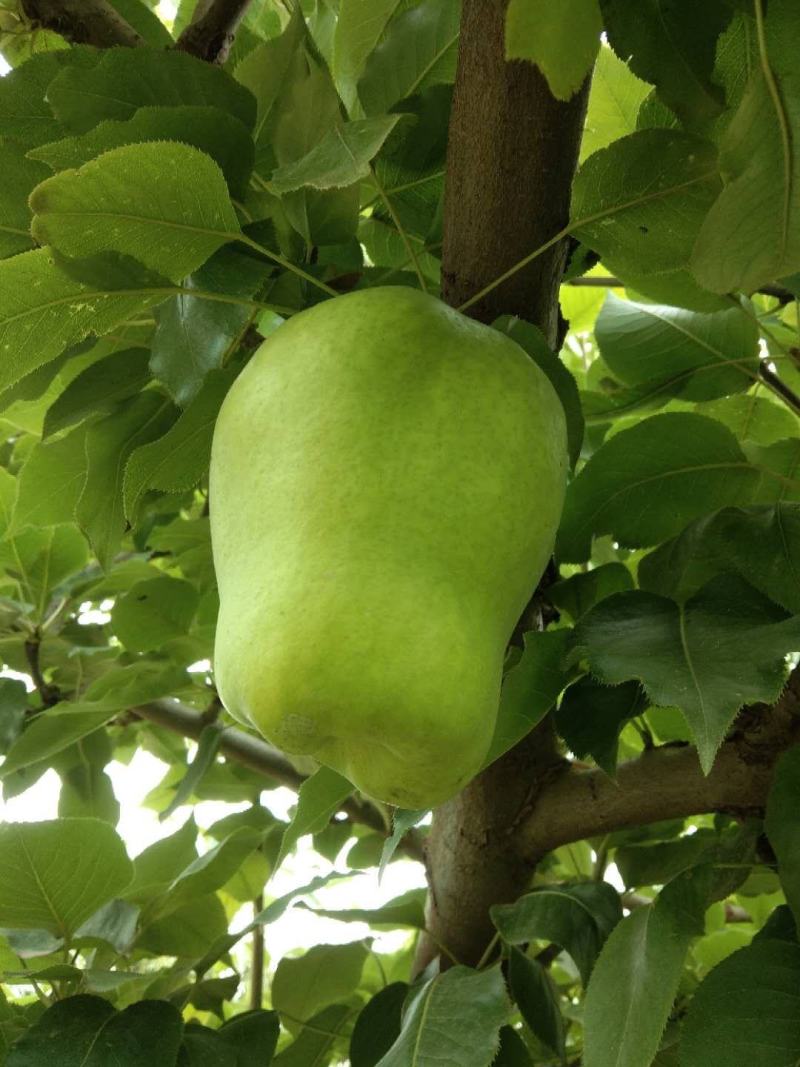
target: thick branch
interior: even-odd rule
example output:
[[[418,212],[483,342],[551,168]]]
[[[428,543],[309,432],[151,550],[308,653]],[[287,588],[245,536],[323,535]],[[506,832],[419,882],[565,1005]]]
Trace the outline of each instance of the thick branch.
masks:
[[[210,3],[198,2],[192,21],[179,37],[175,47],[209,62],[223,64],[227,58],[237,30],[251,0],[214,0]]]
[[[137,47],[144,43],[143,38],[116,10],[107,0],[22,0],[22,12],[32,23],[60,34],[67,40],[75,44],[84,44],[102,48],[117,46]]]
[[[306,779],[279,751],[260,739],[235,728],[227,727],[223,731],[219,752],[228,759],[246,766],[276,783],[297,791]],[[176,701],[159,700],[132,708],[138,716],[188,738],[198,740],[209,721],[202,713]],[[341,810],[354,822],[365,825],[381,833],[386,833],[386,827],[379,811],[372,805],[351,797],[342,804]],[[422,861],[422,845],[419,835],[412,830],[402,840],[400,849],[410,858]]]
[[[742,725],[722,747],[708,776],[703,774],[694,746],[667,746],[651,750],[619,767],[616,783],[598,769],[582,770],[568,768],[553,776],[538,794],[535,803],[515,833],[519,852],[533,863],[553,849],[580,840],[654,822],[713,812],[723,812],[742,816],[763,814],[776,763],[783,751],[800,740],[800,675],[795,673],[777,706],[748,709],[742,716]]]

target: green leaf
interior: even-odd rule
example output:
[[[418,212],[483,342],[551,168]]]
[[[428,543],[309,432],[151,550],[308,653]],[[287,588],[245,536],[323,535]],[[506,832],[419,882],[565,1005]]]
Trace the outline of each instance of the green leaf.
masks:
[[[520,1013],[534,1035],[564,1063],[565,1059],[565,1042],[564,1025],[558,1001],[558,995],[548,974],[542,964],[529,958],[516,947],[511,947],[509,956],[508,973],[509,986],[512,997],[519,1007]]]
[[[102,567],[107,568],[119,546],[126,527],[123,497],[124,472],[127,461],[136,448],[163,434],[174,418],[172,404],[156,393],[144,392],[127,406],[91,425],[86,435],[87,477],[76,508],[76,517]]]
[[[165,891],[181,873],[188,866],[197,858],[196,842],[197,830],[194,820],[190,816],[179,830],[167,837],[156,841],[134,858],[134,877],[124,894],[126,899],[140,901],[157,895]]]
[[[278,1040],[280,1025],[276,1012],[256,1010],[241,1013],[227,1020],[217,1033],[221,1041],[237,1051],[236,1067],[266,1067],[271,1061]]]
[[[381,1059],[376,1067],[407,1067],[411,1062],[417,1067],[438,1067],[449,1058],[460,1067],[484,1067],[493,1060],[498,1048],[498,1033],[509,1014],[509,1005],[502,973],[498,966],[479,972],[458,965],[412,989],[404,1014],[402,1031],[390,1049]]]
[[[209,156],[217,163],[224,175],[233,196],[242,198],[245,194],[254,159],[254,148],[250,132],[239,119],[217,107],[205,106],[181,106],[177,107],[142,107],[126,120],[106,120],[87,132],[41,146],[30,154],[33,160],[41,160],[55,171],[79,167],[110,149],[142,142],[159,141],[181,142],[192,146]]]
[[[168,49],[174,45],[172,35],[156,13],[145,0],[111,0],[113,8],[142,36],[146,44],[154,48]]]
[[[637,132],[615,142],[591,156],[583,163],[574,182],[571,211],[575,236],[601,255],[605,266],[624,277],[656,275],[687,268],[698,229],[721,188],[715,149],[710,143],[675,130],[657,129]]]
[[[800,747],[795,746],[781,756],[777,764],[767,803],[765,829],[778,860],[778,869],[783,889],[796,920],[800,914],[800,840],[798,819],[800,792]]]
[[[798,986],[800,979],[800,946],[776,940],[765,940],[741,949],[718,965],[702,983],[691,1001],[683,1029],[681,1044],[681,1067],[793,1067],[800,1055],[800,1015],[797,1010]]]
[[[116,404],[139,392],[150,380],[148,366],[149,350],[145,348],[130,348],[115,352],[110,355],[98,360],[76,375],[48,408],[44,421],[43,438],[52,435],[94,414],[106,413],[114,408]]]
[[[601,685],[589,677],[584,677],[567,689],[555,715],[557,729],[571,751],[580,759],[590,756],[612,778],[616,776],[618,743],[620,734],[626,723],[644,711],[648,705],[638,682],[628,682],[618,686]]]
[[[600,149],[636,130],[639,109],[649,90],[649,86],[637,78],[626,64],[616,56],[610,47],[603,45],[600,50],[593,73],[580,156],[581,162]]]
[[[190,582],[165,575],[136,583],[130,590],[117,600],[112,610],[112,626],[115,634],[127,649],[134,652],[147,652],[155,649],[174,638],[187,633],[197,610],[199,599],[198,591]]]
[[[424,911],[425,901],[425,890],[413,889],[375,909],[363,908],[352,908],[336,910],[300,905],[317,915],[347,922],[363,922],[373,927],[379,928],[384,926],[395,927],[403,926],[421,930],[425,929],[426,923]]]
[[[585,572],[579,572],[550,586],[547,591],[548,598],[559,610],[568,613],[575,622],[598,602],[615,593],[634,588],[633,577],[627,567],[620,563],[606,563]]]
[[[590,1067],[651,1067],[678,988],[687,951],[692,937],[703,933],[703,920],[708,900],[709,871],[705,868],[688,871],[665,887],[655,904],[638,908],[616,926],[598,958],[586,995],[584,1011],[584,1065]]]
[[[498,715],[493,738],[483,766],[488,766],[530,732],[552,707],[568,679],[568,673],[561,667],[568,640],[568,630],[552,631],[529,632],[524,635],[525,648],[519,661],[508,671],[503,680]]]
[[[131,881],[133,868],[120,838],[108,824],[96,819],[61,819],[32,823],[10,823],[0,826],[0,924],[8,928],[45,930],[67,939],[97,910],[122,891]]]
[[[74,521],[75,509],[86,479],[87,466],[84,428],[80,428],[52,442],[40,442],[33,447],[17,478],[16,497],[9,533],[13,535],[29,526],[42,527]]]
[[[48,1067],[56,1062],[61,1067],[123,1067],[149,1067],[156,1062],[165,1067],[175,1067],[183,1033],[183,1020],[179,1011],[172,1005],[163,1001],[145,1001],[132,1005],[119,1014],[108,1001],[97,997],[81,995],[55,1003],[41,1017],[15,1044],[5,1062],[8,1067]]]
[[[656,85],[660,98],[689,125],[713,119],[722,109],[722,93],[712,80],[717,40],[731,18],[731,9],[725,0],[708,0],[700,6],[689,0],[644,0],[634,9],[624,0],[600,0],[606,32],[610,43],[619,56],[627,60],[635,74]]]
[[[47,99],[60,122],[72,132],[85,133],[104,120],[127,120],[141,107],[213,106],[230,113],[251,130],[255,117],[255,102],[251,93],[218,66],[206,63],[183,51],[115,48],[102,51],[98,61],[89,69],[65,69],[48,86]],[[46,140],[52,141],[57,138],[51,135]]]
[[[680,532],[691,520],[723,506],[748,501],[758,484],[758,475],[727,428],[710,419],[692,413],[668,413],[645,419],[631,428],[618,433],[604,443],[569,486],[557,542],[557,553],[562,560],[578,562],[589,558],[592,536],[609,533],[625,547],[643,547],[656,544]]]
[[[792,0],[771,0],[766,20],[763,52],[736,114],[729,125],[720,145],[720,163],[726,182],[724,190],[708,214],[697,237],[692,264],[694,275],[703,287],[721,293],[739,289],[750,292],[766,283],[796,272],[800,266],[800,159],[797,138],[791,134],[800,124],[800,86],[793,44],[800,34],[800,10]]]
[[[368,57],[380,39],[386,27],[399,4],[400,0],[341,0],[333,45],[332,74],[346,107],[350,109],[356,101],[356,85]]]
[[[0,144],[0,169],[4,176],[0,192],[0,259],[34,248],[34,242],[30,232],[31,215],[28,206],[28,198],[32,189],[47,176],[47,171],[42,165],[26,157],[22,149],[10,142]]]
[[[387,1053],[401,1031],[402,1008],[409,988],[405,982],[394,982],[387,985],[370,999],[362,1009],[357,1018],[350,1042],[349,1057],[350,1067],[375,1067],[383,1056]]]
[[[277,870],[296,843],[302,836],[319,832],[324,828],[341,805],[353,792],[353,785],[336,772],[323,766],[304,782],[298,792],[297,805],[291,821],[284,833],[279,853],[273,869]]]
[[[63,129],[48,103],[47,91],[50,84],[63,70],[74,68],[79,78],[88,73],[97,61],[100,53],[88,47],[73,47],[68,49],[35,55],[0,80],[0,125],[4,136],[11,139],[25,150],[55,139],[63,135]]]
[[[0,678],[0,754],[6,755],[10,747],[20,735],[28,709],[27,691],[24,682],[10,678]]]
[[[38,249],[0,261],[0,348],[4,355],[0,368],[0,389],[6,389],[43,365],[55,359],[71,345],[81,341],[91,334],[98,336],[109,332],[126,319],[173,294],[176,288],[152,274],[106,259],[102,261],[102,283],[98,279],[84,280],[67,272],[58,265],[51,249]]]
[[[330,1050],[344,1029],[345,1024],[352,1014],[352,1009],[346,1005],[330,1005],[315,1015],[301,1031],[293,1043],[279,1053],[273,1062],[273,1067],[314,1067],[325,1064],[330,1060]]]
[[[555,6],[547,0],[510,0],[506,14],[505,37],[505,53],[507,59],[523,59],[536,63],[544,75],[554,96],[561,100],[568,100],[580,89],[591,70],[598,54],[603,26],[598,0],[564,0]]]
[[[359,985],[364,964],[368,954],[366,946],[360,942],[333,945],[317,944],[300,957],[285,957],[279,962],[273,978],[271,993],[273,1008],[280,1013],[286,1013],[290,1029],[297,1030],[296,1021],[307,1021],[327,1004],[347,999]]]
[[[34,216],[32,231],[39,243],[52,245],[67,256],[80,258],[111,250],[128,255],[177,282],[200,266],[222,245],[239,237],[239,224],[221,171],[212,159],[196,149],[176,142],[151,142],[114,148],[76,170],[64,171],[41,183],[32,193],[30,201]]]
[[[503,1026],[500,1031],[500,1047],[497,1057],[493,1062],[493,1067],[533,1067],[533,1061],[525,1043],[519,1033],[510,1026]]]
[[[275,170],[269,184],[270,190],[280,196],[307,186],[322,190],[347,187],[370,175],[370,163],[402,116],[389,115],[346,122],[329,131],[306,155]]]
[[[759,379],[758,328],[756,322],[741,309],[736,307],[708,314],[654,304],[622,300],[609,292],[597,321],[596,338],[602,357],[614,375],[627,386],[651,386],[655,383],[665,383],[664,394],[696,401],[708,400],[747,390]]]
[[[618,893],[606,882],[555,885],[538,888],[520,898],[516,903],[491,907],[491,917],[502,938],[510,945],[519,945],[535,939],[553,941],[570,954],[579,970],[585,985],[588,981],[598,955],[604,943],[623,915]]]
[[[0,780],[22,768],[50,757],[104,726],[119,711],[172,694],[187,685],[187,676],[183,670],[170,665],[139,660],[127,667],[112,668],[87,687],[81,698],[73,702],[63,701],[37,716],[10,749],[0,771]]]
[[[574,632],[575,645],[600,681],[616,684],[632,678],[640,679],[654,705],[679,707],[690,723],[704,771],[708,774],[717,750],[738,710],[746,703],[775,702],[785,684],[785,654],[800,648],[800,619],[789,615],[739,577],[721,574],[683,604],[639,590],[618,594],[602,602],[580,621]]]
[[[233,379],[233,374],[212,370],[205,379],[200,391],[163,437],[139,447],[132,453],[125,468],[124,487],[125,512],[130,521],[134,520],[142,496],[149,490],[172,493],[181,492],[195,487],[208,471],[213,432],[219,410]]]
[[[614,851],[614,861],[626,886],[631,887],[663,885],[687,869],[697,864],[703,854],[718,841],[716,832],[706,829],[701,829],[692,834],[672,840],[665,840],[650,844],[642,842],[623,845]]]
[[[380,883],[389,863],[392,859],[403,837],[412,827],[416,826],[427,813],[423,810],[407,810],[394,808],[392,812],[392,833],[386,838],[380,860],[378,878]]]
[[[382,115],[400,102],[424,91],[432,85],[450,84],[454,81],[460,21],[460,0],[422,0],[422,2],[400,13],[390,22],[386,32],[367,60],[363,76],[358,83],[358,97],[367,115]]]
[[[186,960],[195,959],[208,949],[209,945],[226,936],[228,919],[220,898],[215,894],[207,894],[185,903],[165,916],[154,919],[144,926],[136,942],[136,948],[157,955],[173,956]]]
[[[240,827],[212,849],[192,861],[175,879],[169,889],[165,903],[160,909],[160,913],[166,913],[196,898],[216,891],[222,888],[263,840],[263,832],[247,827]]]
[[[531,358],[547,376],[554,388],[563,406],[566,421],[569,452],[573,467],[579,457],[584,435],[584,420],[576,381],[561,359],[551,350],[540,330],[535,326],[515,317],[503,316],[491,325],[497,329],[505,333],[524,349]]]

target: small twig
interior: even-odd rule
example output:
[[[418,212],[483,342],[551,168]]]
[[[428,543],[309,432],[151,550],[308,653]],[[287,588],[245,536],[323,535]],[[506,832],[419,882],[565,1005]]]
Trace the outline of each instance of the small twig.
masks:
[[[759,364],[759,376],[772,391],[781,397],[794,412],[800,414],[800,397],[788,386],[783,381],[778,375],[774,373],[768,365],[767,361],[761,360]]]
[[[210,4],[200,2],[197,6],[193,19],[177,40],[175,48],[211,63],[222,64],[227,60],[237,29],[247,10],[250,0],[213,0]]]
[[[250,996],[250,1010],[261,1010],[263,1005],[264,985],[264,927],[260,924],[255,924],[252,934],[251,971]],[[253,901],[253,910],[254,918],[258,916],[264,908],[264,899],[263,894],[259,894]]]
[[[143,38],[118,12],[107,0],[21,0],[22,12],[33,24],[56,32],[72,43],[90,45],[102,48],[117,46],[136,47],[144,44]]]

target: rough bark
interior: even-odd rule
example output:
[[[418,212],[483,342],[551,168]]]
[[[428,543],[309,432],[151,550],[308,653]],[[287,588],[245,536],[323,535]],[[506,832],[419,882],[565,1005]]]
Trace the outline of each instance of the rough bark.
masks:
[[[120,46],[137,47],[144,43],[141,37],[107,0],[22,0],[22,11],[31,22],[60,34],[72,43],[104,47]]]
[[[570,188],[577,160],[588,86],[568,103],[556,101],[535,65],[504,59],[505,0],[464,0],[458,62],[448,145],[443,248],[443,298],[453,306],[460,306],[534,250],[558,234],[568,220]],[[551,723],[545,722],[517,747],[476,778],[461,794],[436,811],[426,850],[429,885],[428,924],[434,939],[460,961],[473,964],[481,957],[492,934],[488,911],[492,904],[515,900],[526,888],[534,867],[514,845],[513,832],[541,786],[562,764]],[[558,291],[568,248],[561,241],[468,308],[470,316],[487,322],[504,313],[520,315],[539,326],[552,345],[558,333]],[[435,951],[430,941],[420,949],[420,965]]]
[[[251,0],[215,0],[211,3],[205,2],[198,3],[192,22],[179,37],[175,47],[206,61],[219,64],[224,63],[227,58],[238,27]]]

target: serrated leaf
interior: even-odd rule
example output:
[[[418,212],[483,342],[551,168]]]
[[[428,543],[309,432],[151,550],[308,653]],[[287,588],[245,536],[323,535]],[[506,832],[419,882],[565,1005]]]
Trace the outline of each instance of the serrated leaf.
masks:
[[[618,924],[605,944],[593,972],[585,1000],[583,1061],[587,1067],[650,1067],[659,1045],[683,970],[684,962],[692,937],[703,933],[703,918],[708,902],[709,869],[689,870],[664,888],[655,904],[638,908]]]
[[[610,43],[619,56],[627,60],[635,74],[656,85],[660,98],[689,125],[713,119],[722,109],[723,94],[712,80],[717,39],[730,21],[731,8],[724,0],[709,0],[700,6],[689,0],[645,0],[634,9],[624,0],[600,0],[606,32]]]
[[[172,107],[142,107],[126,120],[106,120],[84,134],[62,139],[39,147],[30,154],[33,160],[41,160],[56,171],[78,167],[110,149],[142,142],[163,141],[180,142],[194,147],[211,157],[223,172],[233,197],[244,197],[255,154],[249,130],[239,119],[217,107],[195,105]]]
[[[76,170],[64,171],[41,183],[32,193],[30,201],[34,216],[32,231],[39,243],[50,244],[69,257],[81,258],[110,250],[131,256],[145,266],[177,282],[203,264],[221,246],[240,237],[239,223],[230,201],[225,180],[216,163],[197,149],[175,142],[151,142],[114,148]]]
[[[147,348],[132,348],[118,351],[93,363],[74,378],[58,396],[48,409],[44,419],[43,437],[49,436],[94,414],[108,412],[118,403],[139,392],[150,380],[148,365],[150,354]]]
[[[524,635],[525,648],[520,659],[506,674],[502,684],[499,709],[494,734],[483,766],[488,766],[530,732],[552,707],[569,676],[561,664],[568,642],[568,630],[529,632]]]
[[[726,182],[724,190],[708,214],[697,237],[692,262],[693,273],[701,285],[715,292],[752,291],[769,282],[793,273],[800,267],[800,150],[791,132],[800,126],[800,87],[793,43],[800,37],[800,10],[792,0],[771,0],[766,18],[763,53],[736,114],[729,125],[720,145],[720,163]]]
[[[401,1033],[391,1048],[378,1062],[377,1067],[407,1067],[411,1063],[419,1067],[487,1067],[497,1053],[499,1028],[506,1022],[510,1008],[501,969],[497,966],[478,972],[462,966],[455,966],[423,983],[412,991],[405,1009]]]
[[[637,387],[665,383],[664,394],[695,401],[709,400],[748,390],[759,379],[758,326],[742,309],[735,307],[709,314],[655,304],[623,300],[609,292],[597,321],[596,336],[602,357],[615,376],[626,385]]]
[[[370,163],[402,116],[390,115],[347,122],[331,130],[304,156],[275,170],[269,183],[270,190],[280,196],[308,186],[321,190],[348,187],[370,175]]]
[[[718,965],[706,978],[693,997],[684,1023],[681,1044],[681,1067],[793,1067],[800,1055],[800,1015],[797,1010],[797,990],[800,979],[800,946],[776,940],[765,940],[741,949]]]
[[[392,859],[404,835],[412,828],[418,824],[427,813],[423,810],[407,810],[395,808],[392,813],[392,832],[385,840],[379,866],[378,880],[381,881],[389,863]]]
[[[375,1067],[383,1055],[390,1049],[400,1032],[403,1005],[409,988],[405,982],[393,982],[383,988],[368,1001],[357,1017],[350,1043],[349,1056],[351,1067]]]
[[[351,108],[356,99],[356,85],[368,57],[379,40],[399,4],[399,0],[341,0],[333,45],[332,74],[346,107]]]
[[[174,410],[170,402],[158,394],[146,391],[125,407],[91,425],[86,434],[87,475],[76,509],[76,517],[102,567],[107,567],[118,548],[126,527],[123,496],[124,471],[128,459],[136,448],[163,434],[174,420]]]
[[[367,947],[359,941],[344,944],[328,945],[315,945],[300,957],[285,957],[279,962],[273,978],[271,994],[274,1010],[286,1014],[290,1029],[297,1030],[296,1021],[307,1021],[327,1004],[346,1000],[358,986],[367,954]]]
[[[643,420],[630,429],[619,432],[603,444],[569,486],[557,542],[557,554],[563,561],[578,562],[589,557],[592,536],[608,533],[626,547],[643,547],[655,544],[679,533],[692,519],[726,505],[748,502],[758,485],[759,476],[728,429],[713,420],[692,413],[667,413]]]
[[[698,229],[721,189],[715,148],[710,143],[675,130],[656,129],[637,132],[615,142],[586,159],[574,180],[571,209],[574,234],[602,256],[604,265],[624,278],[656,275],[687,268]]]
[[[199,60],[183,51],[115,48],[100,52],[98,61],[88,70],[79,68],[64,70],[48,84],[47,99],[60,122],[72,132],[85,133],[104,120],[127,120],[141,107],[152,106],[162,107],[188,105],[217,107],[231,113],[249,129],[253,127],[255,116],[255,100],[250,92],[219,67]],[[55,140],[56,136],[48,136],[47,141]]]
[[[647,95],[649,86],[635,76],[626,63],[617,57],[609,46],[602,45],[594,68],[580,155],[581,161],[600,149],[636,130],[637,117],[641,103]]]
[[[516,903],[491,907],[491,917],[501,936],[508,944],[517,945],[536,939],[553,941],[570,954],[578,967],[585,985],[588,981],[598,955],[604,943],[623,915],[618,893],[606,882],[555,885],[538,888],[520,898]]]
[[[193,488],[207,472],[210,459],[212,437],[217,415],[233,378],[231,373],[211,371],[206,378],[198,394],[163,437],[137,448],[131,455],[125,468],[124,489],[125,512],[129,520],[133,521],[143,494],[151,489],[172,494]]]
[[[108,1001],[95,996],[81,995],[68,998],[51,1006],[15,1044],[6,1060],[7,1067],[45,1067],[56,1062],[61,1067],[107,1067],[112,1063],[121,1067],[149,1067],[155,1062],[171,1067],[176,1063],[183,1032],[183,1020],[177,1008],[164,1001],[144,1001],[133,1005],[118,1013]]]
[[[397,103],[421,92],[433,85],[452,83],[455,77],[457,48],[460,22],[460,0],[422,0],[422,2],[400,13],[390,22],[386,32],[368,58],[364,72],[358,84],[358,97],[367,115],[377,115],[387,112]]]
[[[626,723],[646,710],[647,702],[638,682],[628,682],[618,686],[603,686],[590,677],[584,677],[567,689],[555,715],[557,729],[571,751],[579,758],[590,756],[612,778],[616,776],[617,756],[619,736]]]
[[[505,34],[505,58],[528,60],[537,64],[544,75],[554,96],[561,100],[568,100],[579,90],[590,71],[598,54],[603,26],[598,0],[564,0],[556,6],[545,0],[510,0],[506,13]]]
[[[353,793],[353,786],[343,777],[329,768],[322,766],[304,782],[299,789],[297,805],[290,824],[284,832],[279,853],[273,869],[277,870],[301,836],[318,832],[324,828],[333,814],[338,810],[345,799]]]
[[[120,838],[108,824],[96,819],[62,819],[33,823],[8,823],[0,827],[0,923],[8,928],[44,930],[67,939],[99,908],[121,892],[132,878],[133,868]]]
[[[538,1040],[559,1057],[561,1064],[565,1063],[565,1045],[564,1024],[558,1001],[558,995],[546,970],[539,962],[526,956],[520,949],[512,946],[509,953],[508,975],[510,992],[520,1011],[522,1017]]]
[[[503,1026],[500,1031],[500,1047],[497,1057],[493,1062],[493,1067],[533,1067],[533,1061],[525,1043],[518,1031],[509,1026]]]
[[[800,619],[779,608],[741,578],[723,574],[708,583],[684,604],[639,590],[618,594],[600,603],[575,628],[575,645],[600,680],[615,684],[638,677],[655,705],[680,707],[691,727],[704,771],[709,772],[717,750],[738,710],[746,703],[775,702],[785,682],[785,654],[800,648]]]
[[[0,259],[34,248],[34,241],[30,233],[31,216],[28,206],[28,198],[32,189],[48,175],[43,165],[27,157],[22,149],[10,142],[0,144],[0,171],[4,176],[0,191]]]

